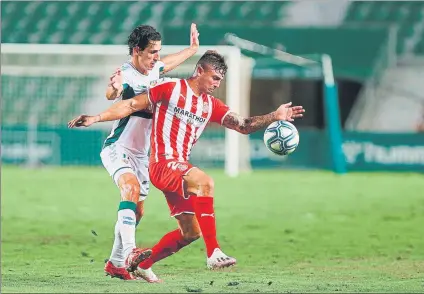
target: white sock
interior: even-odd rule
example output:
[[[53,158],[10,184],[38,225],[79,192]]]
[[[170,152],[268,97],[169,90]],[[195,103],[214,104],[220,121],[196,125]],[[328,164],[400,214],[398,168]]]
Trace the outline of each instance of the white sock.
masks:
[[[109,259],[112,263],[115,266],[120,267],[124,267],[124,259],[122,241],[119,230],[119,222],[117,221],[115,226],[114,235],[114,241],[111,254]]]
[[[135,212],[130,209],[124,209],[118,211],[118,223],[120,235],[122,243],[123,256],[125,260],[131,252],[136,246],[135,241],[135,227],[136,219]]]

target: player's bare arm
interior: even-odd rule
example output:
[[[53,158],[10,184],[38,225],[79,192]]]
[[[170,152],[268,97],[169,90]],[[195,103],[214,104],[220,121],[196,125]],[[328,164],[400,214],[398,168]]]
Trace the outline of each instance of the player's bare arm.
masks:
[[[123,100],[115,103],[105,111],[95,116],[81,115],[68,122],[68,128],[80,127],[84,126],[85,127],[91,126],[92,124],[100,122],[111,121],[117,120],[128,116],[137,111],[145,109],[149,106],[149,101],[147,93],[144,93],[127,100]]]
[[[165,73],[170,71],[174,69],[197,52],[199,45],[199,34],[197,29],[196,24],[192,23],[191,25],[190,38],[190,47],[187,48],[177,53],[171,54],[161,59],[161,61],[165,64],[163,72]]]
[[[113,100],[119,97],[122,93],[122,79],[121,70],[118,68],[113,74],[110,78],[106,92],[106,98],[109,100]]]
[[[264,128],[270,124],[275,121],[282,120],[292,121],[296,118],[302,117],[305,111],[302,106],[291,106],[291,103],[281,105],[276,111],[264,115],[245,118],[233,112],[231,112],[225,116],[223,123],[224,127],[235,130],[240,133],[245,134],[249,134],[257,131]]]

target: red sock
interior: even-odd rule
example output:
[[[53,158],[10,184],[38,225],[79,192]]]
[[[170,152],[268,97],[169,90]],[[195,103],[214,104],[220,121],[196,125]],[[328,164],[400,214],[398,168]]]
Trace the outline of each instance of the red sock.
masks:
[[[186,241],[181,233],[180,228],[176,230],[172,231],[163,236],[161,240],[152,248],[152,255],[147,259],[140,263],[139,266],[143,269],[147,269],[151,267],[154,263],[167,257],[175,253],[185,246],[191,243]]]
[[[214,200],[213,197],[200,197],[198,196],[195,202],[195,211],[196,217],[199,223],[206,247],[207,252],[207,256],[210,257],[215,249],[219,247],[216,236],[216,224],[215,219],[214,208],[213,204]]]

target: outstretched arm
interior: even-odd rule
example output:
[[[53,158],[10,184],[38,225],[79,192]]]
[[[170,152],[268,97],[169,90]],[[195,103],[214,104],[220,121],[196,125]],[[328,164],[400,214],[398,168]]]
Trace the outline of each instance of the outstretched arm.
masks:
[[[268,126],[270,124],[275,121],[282,120],[292,121],[296,118],[302,117],[305,111],[302,106],[297,106],[291,107],[291,103],[281,105],[276,111],[264,115],[245,118],[233,112],[226,115],[223,121],[223,126],[227,128],[235,130],[240,133],[245,134],[249,134],[257,131]]]
[[[165,64],[163,72],[165,73],[170,71],[174,69],[197,52],[199,45],[199,40],[198,38],[199,34],[197,30],[196,24],[192,23],[191,25],[190,38],[190,47],[187,48],[177,53],[171,54],[166,56],[162,59],[160,60]]]
[[[144,93],[127,100],[123,100],[115,103],[105,111],[95,116],[81,115],[68,122],[68,127],[71,128],[84,126],[87,127],[95,123],[107,121],[111,121],[120,119],[128,116],[137,111],[145,109],[149,106],[149,101],[147,93]]]

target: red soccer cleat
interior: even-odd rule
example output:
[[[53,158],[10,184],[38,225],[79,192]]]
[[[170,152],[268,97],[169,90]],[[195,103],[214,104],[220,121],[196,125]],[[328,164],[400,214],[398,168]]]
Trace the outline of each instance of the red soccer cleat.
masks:
[[[128,256],[125,261],[125,266],[127,271],[131,273],[135,271],[137,268],[139,263],[150,257],[152,253],[152,249],[146,249],[134,248],[130,254]]]
[[[107,261],[107,262],[105,265],[104,270],[107,276],[111,276],[111,278],[117,278],[125,280],[134,280],[138,279],[134,277],[124,268],[126,267],[116,267],[111,261]]]

